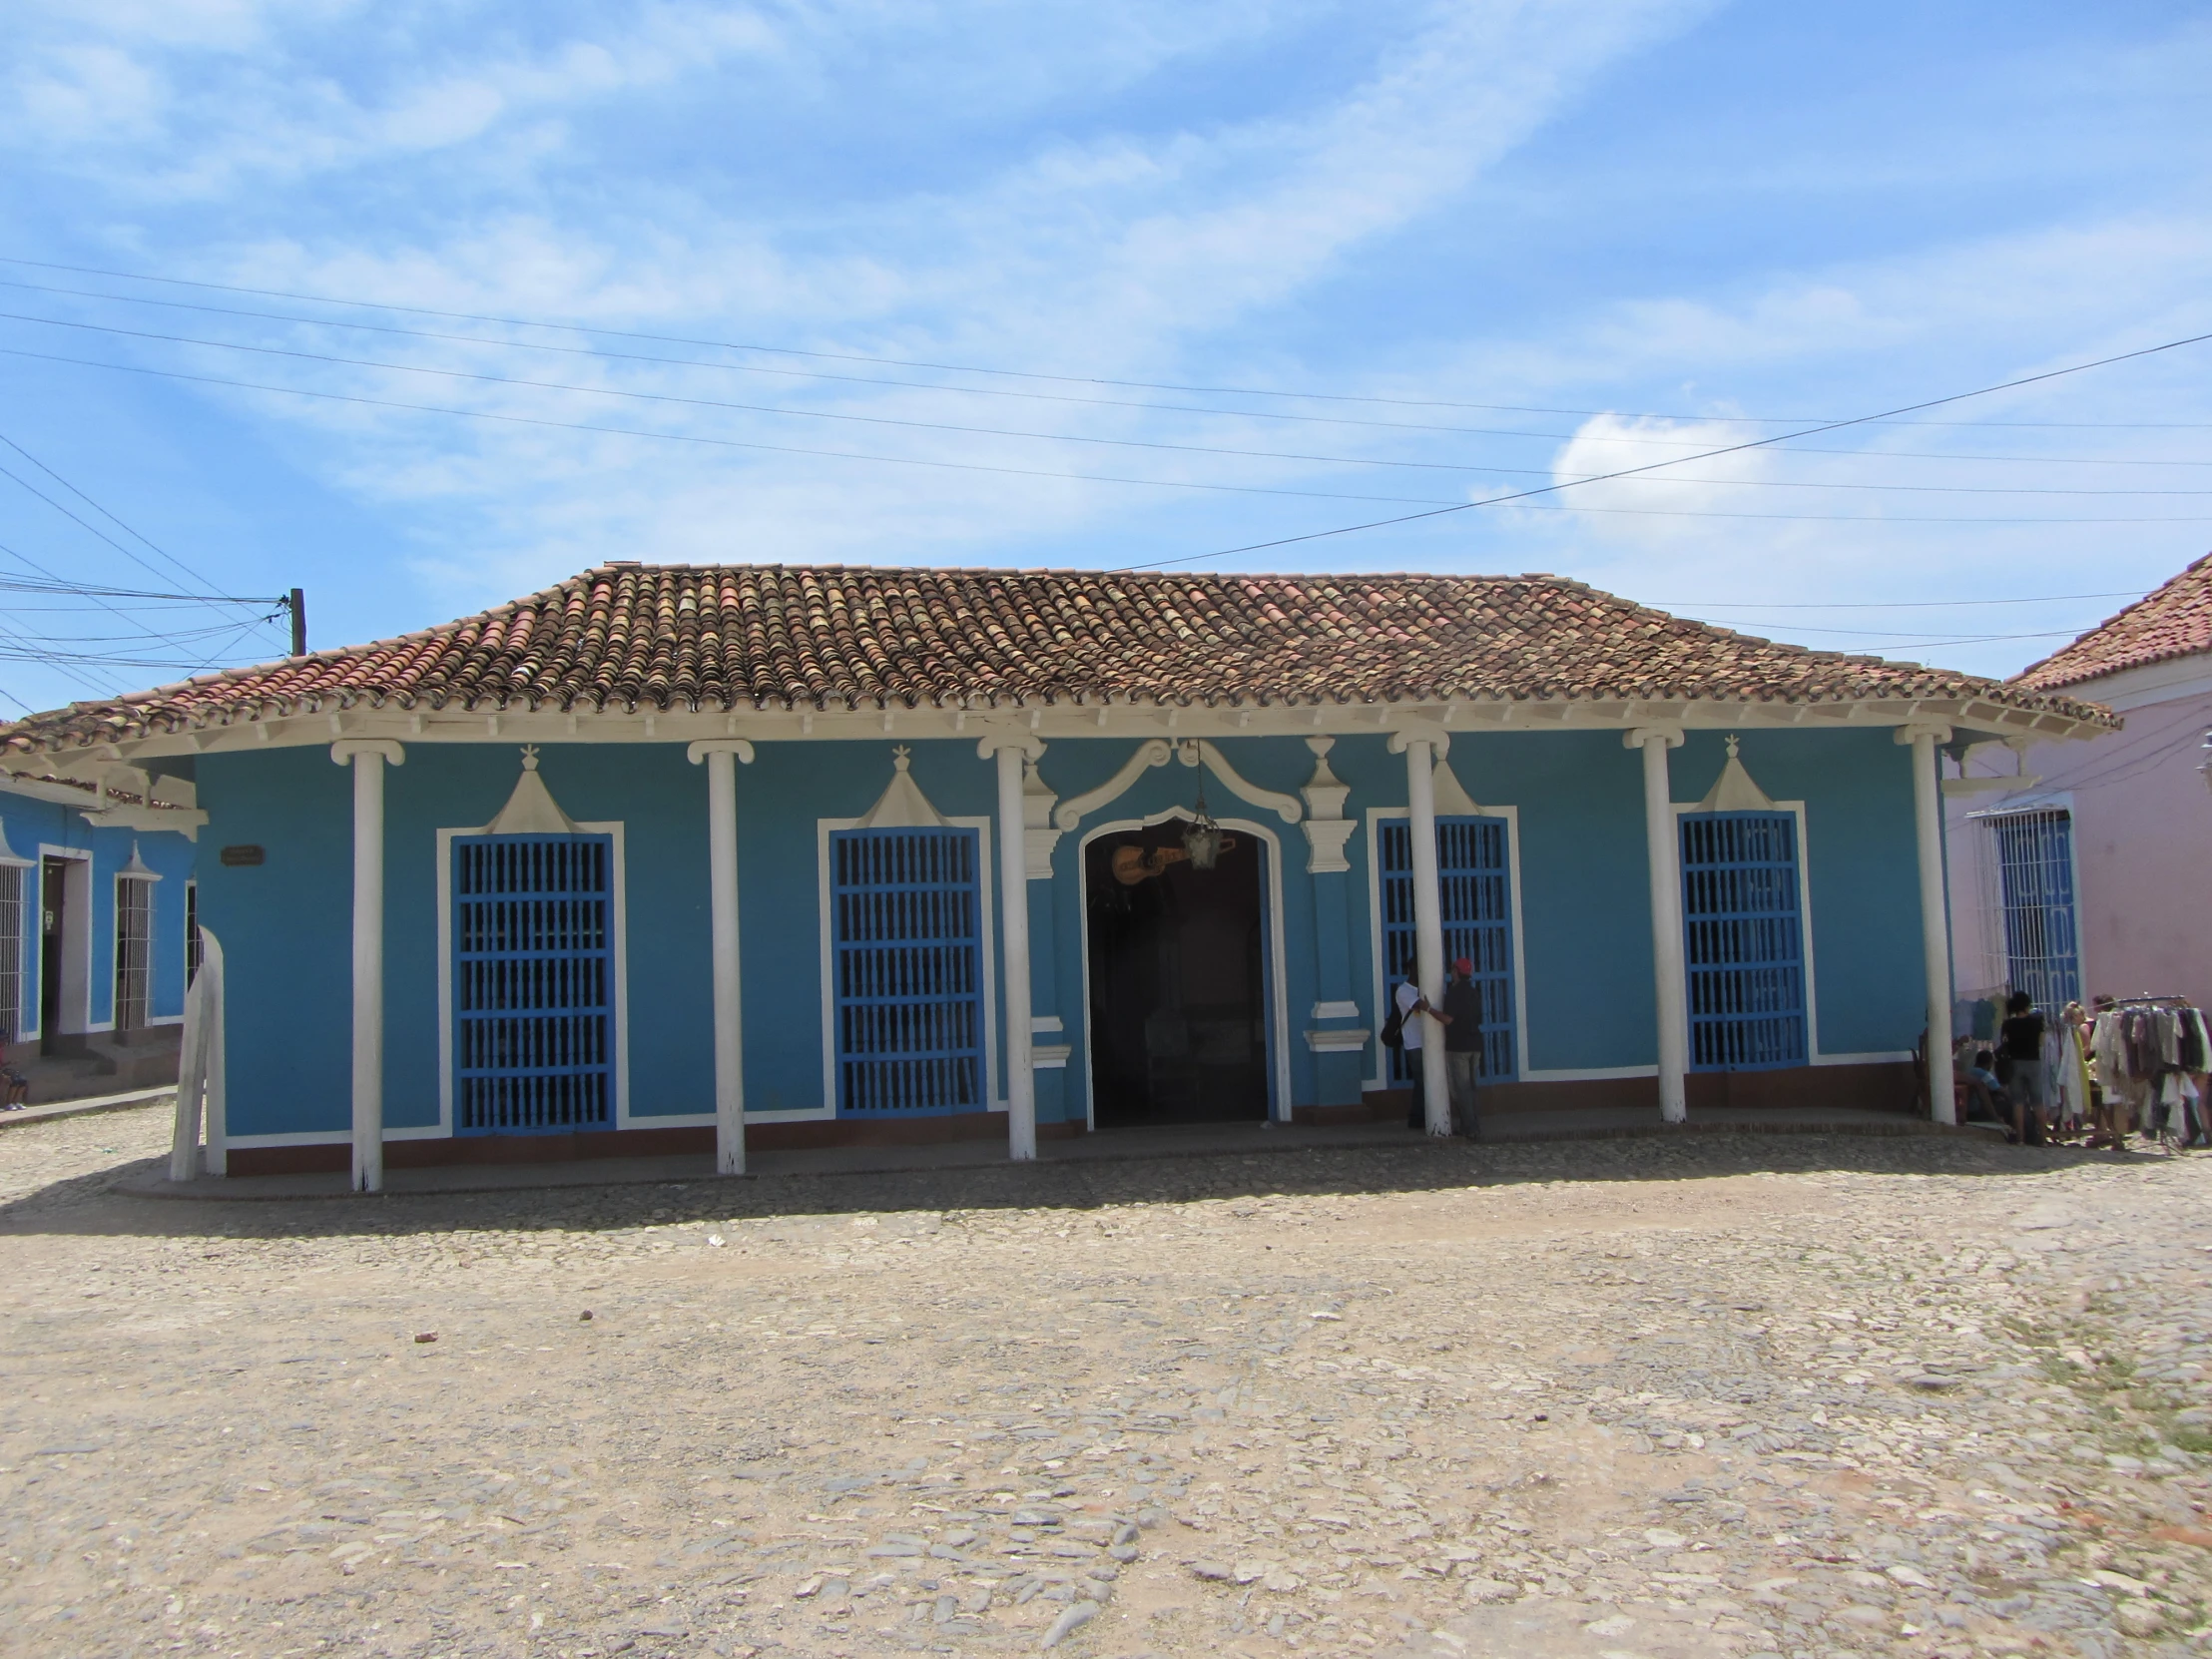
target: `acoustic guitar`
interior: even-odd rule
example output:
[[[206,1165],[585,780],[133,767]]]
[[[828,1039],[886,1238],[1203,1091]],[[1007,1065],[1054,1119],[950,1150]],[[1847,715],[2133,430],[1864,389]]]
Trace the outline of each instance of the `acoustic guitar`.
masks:
[[[1168,867],[1189,858],[1188,850],[1178,846],[1164,846],[1149,849],[1129,844],[1115,850],[1111,862],[1111,870],[1115,880],[1124,885],[1133,886],[1163,874]],[[1238,839],[1232,835],[1222,837],[1221,848],[1225,851],[1235,848]]]

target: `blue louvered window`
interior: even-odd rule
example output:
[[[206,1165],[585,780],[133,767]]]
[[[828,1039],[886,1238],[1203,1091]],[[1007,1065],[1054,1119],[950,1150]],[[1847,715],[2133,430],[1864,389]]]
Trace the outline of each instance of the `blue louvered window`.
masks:
[[[588,834],[456,836],[451,846],[456,1135],[564,1133],[615,1127],[613,1074],[612,837]]]
[[[1763,1069],[1806,1064],[1808,1049],[1797,822],[1791,813],[1731,812],[1684,815],[1680,830],[1688,986],[1691,1070],[1711,1071]]]
[[[830,838],[836,1089],[839,1113],[860,1116],[940,1114],[986,1110],[978,832],[962,829],[900,829],[835,831]]]
[[[1497,1081],[1515,1077],[1512,924],[1506,820],[1494,818],[1449,817],[1436,820],[1440,909],[1446,963],[1464,956],[1474,963],[1473,983],[1481,999],[1484,1078]],[[1406,820],[1383,820],[1379,827],[1386,1007],[1399,982],[1414,972],[1415,949],[1410,828]],[[1388,1049],[1390,1080],[1403,1084],[1412,1078],[1407,1056],[1418,1051]],[[1432,1023],[1422,1040],[1442,1040]]]

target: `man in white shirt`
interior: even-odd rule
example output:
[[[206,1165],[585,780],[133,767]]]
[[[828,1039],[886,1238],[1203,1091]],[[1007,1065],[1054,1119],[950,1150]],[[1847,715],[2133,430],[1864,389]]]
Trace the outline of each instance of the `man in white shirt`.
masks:
[[[1430,1013],[1429,1004],[1409,975],[1396,986],[1393,1000],[1400,1019],[1401,1044],[1411,1079],[1411,1100],[1407,1123],[1408,1128],[1425,1129],[1424,1070],[1421,1060],[1425,1018]]]

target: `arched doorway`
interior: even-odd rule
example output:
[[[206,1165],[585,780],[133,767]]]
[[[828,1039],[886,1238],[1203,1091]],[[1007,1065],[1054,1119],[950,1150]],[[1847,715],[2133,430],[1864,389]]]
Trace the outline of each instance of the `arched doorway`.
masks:
[[[1258,835],[1234,830],[1212,869],[1196,869],[1183,853],[1184,818],[1104,834],[1086,845],[1083,862],[1087,914],[1091,1082],[1097,1128],[1264,1119],[1269,1115],[1268,848]]]

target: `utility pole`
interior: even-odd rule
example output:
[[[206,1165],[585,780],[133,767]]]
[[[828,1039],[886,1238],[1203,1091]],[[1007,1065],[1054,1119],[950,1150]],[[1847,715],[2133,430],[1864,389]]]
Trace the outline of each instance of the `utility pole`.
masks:
[[[290,656],[303,658],[307,653],[306,618],[303,589],[294,586],[289,592],[286,602],[290,620]]]

